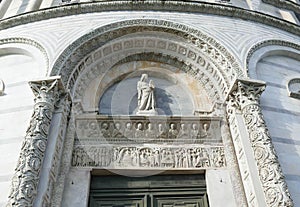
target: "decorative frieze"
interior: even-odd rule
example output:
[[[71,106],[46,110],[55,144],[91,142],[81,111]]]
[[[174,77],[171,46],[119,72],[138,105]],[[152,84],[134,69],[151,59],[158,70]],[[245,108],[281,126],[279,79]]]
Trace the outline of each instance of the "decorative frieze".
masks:
[[[92,166],[95,167],[111,169],[130,168],[144,168],[148,169],[157,168],[174,168],[179,169],[183,168],[188,169],[197,168],[212,168],[225,167],[226,164],[223,146],[218,146],[214,147],[210,146],[189,146],[175,147],[174,145],[170,146],[163,146],[163,147],[155,145],[139,146],[113,146],[110,145],[106,146],[78,146],[73,149],[72,166],[88,167]]]
[[[72,163],[73,166],[93,166],[103,168],[159,168],[213,168],[225,166],[225,158],[221,135],[221,120],[217,117],[187,117],[133,116],[129,117],[115,116],[95,116],[84,115],[76,117],[76,129],[77,137],[74,144]]]
[[[33,81],[29,83],[35,96],[34,102],[35,100],[34,110],[29,126],[26,132],[17,166],[15,170],[15,173],[12,179],[12,184],[11,191],[9,195],[9,201],[7,206],[33,206],[33,203],[37,194],[37,190],[40,178],[40,174],[47,144],[47,138],[53,113],[55,106],[55,104],[61,92],[60,90],[59,77],[54,77],[49,79],[38,81]]]
[[[293,206],[293,204],[282,172],[268,131],[259,105],[259,97],[265,88],[265,84],[261,82],[249,80],[237,80],[234,89],[231,94],[230,100],[234,107],[235,108],[241,111],[247,132],[249,136],[257,166],[262,187],[265,195],[265,199],[268,206]]]
[[[77,117],[76,122],[76,128],[77,138],[75,141],[78,143],[95,143],[93,144],[102,143],[178,143],[199,143],[203,144],[212,143],[221,143],[222,141],[220,129],[220,118],[204,117],[155,117],[133,116],[129,117],[115,116],[110,116],[112,117],[97,115],[99,116],[87,116]]]

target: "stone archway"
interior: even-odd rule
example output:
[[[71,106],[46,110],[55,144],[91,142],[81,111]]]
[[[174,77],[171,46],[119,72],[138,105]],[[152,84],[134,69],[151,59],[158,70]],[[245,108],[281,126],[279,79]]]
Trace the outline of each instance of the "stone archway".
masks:
[[[203,86],[210,99],[216,104],[225,102],[226,96],[230,89],[231,85],[238,76],[244,76],[242,71],[233,57],[218,43],[214,40],[198,31],[185,26],[170,22],[153,20],[129,20],[131,21],[121,22],[100,28],[80,39],[70,46],[58,60],[55,65],[52,74],[60,74],[64,83],[70,90],[73,97],[73,110],[77,115],[93,112],[83,108],[81,102],[84,98],[84,94],[90,89],[89,85],[95,80],[115,66],[126,62],[143,60],[148,61],[153,61],[177,67],[184,73],[188,74]],[[237,168],[232,147],[227,147],[225,153],[228,158],[229,163],[234,166],[230,173],[234,183],[235,189],[239,189],[239,192],[235,192],[237,202],[244,203],[243,187],[236,175],[239,174]],[[86,122],[85,118],[78,119],[79,127],[83,126],[87,123],[88,130],[95,127],[101,127],[104,122],[118,121],[122,124],[128,120],[122,120],[114,118],[113,120],[105,120],[101,119],[91,119],[92,122]],[[216,118],[216,126],[222,126],[222,131],[226,131],[226,121],[221,110],[214,111],[224,118]],[[62,175],[60,180],[64,180],[64,176],[68,170],[68,166],[63,166]],[[230,146],[230,135],[226,132],[224,136],[227,142]],[[79,145],[75,149],[75,154],[83,152]],[[89,148],[85,151],[89,154],[94,152],[94,148]],[[63,195],[60,192],[54,196],[61,200]],[[166,121],[167,125],[174,121],[179,123],[181,119]],[[134,151],[134,148],[126,149],[116,152],[122,154],[124,150]],[[210,148],[209,151],[214,152],[221,152],[216,148]],[[101,92],[94,94],[95,98],[90,98],[95,101]],[[62,159],[67,161],[71,159],[71,154]],[[202,120],[213,123],[211,118]],[[152,152],[154,149],[150,147],[146,152]],[[81,168],[81,163],[77,164],[73,159],[75,165]],[[73,141],[69,139],[68,146],[72,145]],[[140,147],[141,153],[146,149]],[[172,148],[170,154],[177,150]],[[156,150],[163,151],[166,149],[161,148]],[[87,162],[83,166],[91,165]],[[143,120],[147,125],[147,119]],[[83,133],[78,136],[82,137]],[[70,134],[74,133],[74,129]]]
[[[72,153],[83,153],[80,148],[73,149],[76,134],[75,115],[83,112],[80,105],[81,92],[85,91],[94,74],[109,69],[127,59],[146,58],[170,64],[183,66],[183,71],[192,75],[201,83],[213,101],[223,103],[227,100],[227,114],[229,122],[225,119],[225,114],[222,110],[216,110],[219,114],[219,120],[211,116],[201,120],[201,117],[193,117],[191,121],[195,121],[203,126],[217,121],[216,131],[222,132],[222,140],[220,146],[212,146],[206,147],[194,146],[188,150],[198,153],[205,151],[212,153],[206,163],[214,163],[208,166],[196,165],[190,168],[224,167],[223,154],[232,166],[231,173],[233,185],[235,200],[238,205],[285,206],[292,206],[291,201],[275,155],[272,148],[259,108],[258,99],[264,87],[264,83],[240,79],[246,77],[246,73],[242,70],[233,56],[219,43],[210,37],[193,28],[176,23],[161,20],[145,19],[138,19],[119,22],[104,26],[78,39],[65,50],[54,65],[51,75],[61,75],[60,80],[58,77],[34,83],[37,97],[46,98],[48,105],[36,98],[38,108],[46,111],[50,108],[55,117],[48,116],[47,127],[53,119],[60,123],[53,132],[45,135],[55,141],[52,146],[53,152],[46,163],[50,170],[44,174],[42,179],[37,175],[33,181],[24,181],[18,190],[19,185],[18,178],[23,176],[18,170],[16,173],[13,191],[11,195],[11,203],[21,206],[24,202],[32,205],[33,201],[46,205],[59,206],[62,200],[65,180],[71,165]],[[96,117],[89,122],[77,125],[84,135],[86,130],[97,136],[97,124],[103,125],[102,117]],[[136,152],[147,153],[155,152],[155,148],[151,147],[147,148],[128,146],[124,148],[112,148],[120,154]],[[269,152],[271,168],[267,168],[260,159],[256,159],[256,152],[261,152],[264,150]],[[77,97],[80,101],[73,99],[72,116],[68,119],[69,100],[65,93],[64,88],[70,90],[72,99]],[[170,155],[175,155],[179,148],[168,146],[168,150],[162,147],[157,150]],[[48,187],[37,195],[27,194],[42,183]],[[269,174],[274,170],[279,173],[271,180],[266,180],[263,173]],[[261,132],[260,139],[253,141],[249,138],[256,138],[256,129]],[[35,113],[32,119],[42,119],[44,115]],[[154,34],[169,34],[170,39],[162,38]],[[26,192],[25,198],[19,198],[16,192]],[[261,146],[262,151],[258,151],[254,141],[258,141]],[[177,121],[173,117],[166,122],[170,125]],[[86,159],[82,166],[94,164]],[[53,113],[58,102],[62,106],[57,108],[57,114]],[[38,127],[43,127],[43,122],[34,123]],[[89,151],[95,154],[95,149],[90,146]],[[29,144],[38,148],[32,139]],[[38,167],[35,161],[31,167]],[[23,165],[21,158],[18,167]],[[260,122],[251,122],[257,118]],[[226,124],[230,125],[230,133]],[[42,152],[41,160],[46,152]],[[101,153],[108,154],[100,149]],[[166,162],[164,167],[171,163]],[[261,169],[266,170],[259,174]],[[31,128],[33,133],[36,128]],[[243,196],[246,192],[246,200]],[[117,120],[122,122],[121,117]],[[148,123],[147,118],[143,121]],[[233,141],[235,152],[232,146]],[[242,184],[239,175],[243,180]]]

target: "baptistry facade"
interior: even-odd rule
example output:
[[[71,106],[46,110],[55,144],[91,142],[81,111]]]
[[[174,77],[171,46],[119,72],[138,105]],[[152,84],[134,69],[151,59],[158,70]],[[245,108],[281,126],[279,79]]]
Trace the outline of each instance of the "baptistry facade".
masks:
[[[137,206],[141,207],[154,206],[206,206],[237,206],[300,206],[300,36],[300,5],[298,0],[210,0],[196,1],[126,0],[122,1],[44,0],[2,0],[0,6],[0,102],[0,206],[49,206],[53,207],[84,206]]]

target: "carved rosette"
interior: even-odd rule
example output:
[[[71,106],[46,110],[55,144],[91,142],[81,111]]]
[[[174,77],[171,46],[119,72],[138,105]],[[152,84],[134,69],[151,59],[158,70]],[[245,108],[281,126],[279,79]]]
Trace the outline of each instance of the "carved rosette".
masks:
[[[276,207],[281,206],[293,206],[293,202],[290,196],[278,159],[262,114],[259,104],[259,99],[261,94],[265,88],[265,83],[261,82],[254,82],[250,80],[237,80],[234,91],[232,91],[231,98],[231,105],[242,111],[241,112],[243,117],[253,150],[257,166],[259,171],[259,175],[264,192],[267,205]]]
[[[55,103],[60,95],[59,84],[59,77],[55,77],[50,79],[38,81],[33,81],[29,83],[35,96],[35,100],[34,111],[31,118],[30,125],[27,130],[25,138],[23,142],[20,155],[14,175],[12,179],[12,185],[7,206],[32,206],[37,192],[38,185],[40,178],[40,173],[46,148],[47,144],[47,137],[51,121]]]

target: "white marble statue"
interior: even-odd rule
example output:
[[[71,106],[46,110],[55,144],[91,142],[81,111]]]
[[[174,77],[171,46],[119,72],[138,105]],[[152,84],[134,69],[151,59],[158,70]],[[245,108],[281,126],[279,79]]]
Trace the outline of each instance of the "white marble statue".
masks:
[[[155,105],[154,88],[155,88],[154,84],[152,80],[149,81],[149,83],[147,82],[148,76],[147,74],[142,74],[140,81],[139,80],[137,84],[138,96],[138,109],[137,114],[140,115],[156,115],[157,113],[155,109]]]

